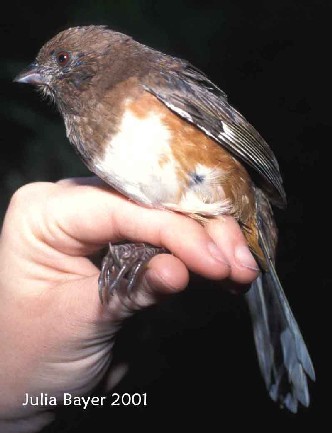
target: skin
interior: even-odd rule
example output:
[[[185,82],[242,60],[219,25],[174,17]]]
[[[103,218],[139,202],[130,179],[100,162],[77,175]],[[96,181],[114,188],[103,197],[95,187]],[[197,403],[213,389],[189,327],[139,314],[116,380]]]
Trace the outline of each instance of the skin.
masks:
[[[99,382],[106,394],[124,374],[123,366],[110,367],[110,358],[115,336],[124,320],[138,310],[161,301],[166,297],[186,289],[191,271],[213,280],[224,280],[239,292],[258,276],[257,265],[247,248],[245,239],[237,223],[230,217],[212,221],[205,227],[185,216],[171,212],[144,208],[115,193],[95,178],[81,179],[68,179],[55,183],[33,183],[20,188],[13,196],[6,214],[0,238],[0,390],[0,430],[4,433],[36,432],[53,419],[52,408],[37,406],[22,406],[25,394],[38,395],[43,392],[60,400],[65,391],[77,395],[89,395]],[[97,282],[99,270],[88,258],[108,242],[116,242],[122,240],[150,243],[167,248],[172,254],[158,255],[151,260],[140,284],[132,298],[120,301],[117,293],[112,297],[107,308],[101,305],[98,297]]]

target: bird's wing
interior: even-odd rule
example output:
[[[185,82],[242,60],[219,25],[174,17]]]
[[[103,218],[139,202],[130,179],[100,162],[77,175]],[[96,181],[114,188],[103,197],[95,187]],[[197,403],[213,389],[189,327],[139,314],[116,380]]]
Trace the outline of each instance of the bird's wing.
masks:
[[[226,94],[214,84],[201,72],[186,62],[179,60],[175,67],[156,71],[147,75],[143,81],[144,88],[156,97],[175,113],[196,126],[246,164],[247,168],[252,169],[251,174],[256,182],[267,194],[272,203],[280,207],[284,207],[286,203],[286,197],[277,161],[271,149],[260,135],[246,120],[243,116],[228,103]]]

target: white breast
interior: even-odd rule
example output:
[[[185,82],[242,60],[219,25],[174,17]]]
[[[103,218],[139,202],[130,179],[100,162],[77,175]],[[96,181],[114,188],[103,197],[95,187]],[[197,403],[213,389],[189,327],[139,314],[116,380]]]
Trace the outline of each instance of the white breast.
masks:
[[[179,192],[178,180],[176,174],[176,167],[170,147],[170,132],[157,114],[150,113],[146,118],[137,117],[132,111],[127,110],[123,116],[118,133],[110,139],[105,148],[104,155],[95,161],[96,167],[102,178],[129,197],[136,201],[149,205],[157,206],[164,202],[176,202]]]
[[[160,115],[152,113],[143,118],[138,116],[131,110],[127,110],[124,114],[117,134],[111,137],[106,144],[104,154],[94,161],[96,172],[101,178],[128,197],[135,201],[149,206],[166,208],[188,214],[198,214],[212,216],[231,212],[231,204],[226,198],[220,182],[224,171],[219,167],[207,167],[198,163],[188,175],[187,183],[181,187],[177,174],[180,168],[175,160],[170,144],[171,140],[171,134]],[[190,180],[198,176],[202,179],[196,183]]]

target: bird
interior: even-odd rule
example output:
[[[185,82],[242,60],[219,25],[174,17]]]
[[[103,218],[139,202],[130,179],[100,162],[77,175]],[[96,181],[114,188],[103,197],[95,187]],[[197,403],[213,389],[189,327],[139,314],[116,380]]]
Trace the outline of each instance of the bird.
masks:
[[[260,134],[228,100],[227,95],[202,72],[186,60],[162,53],[106,26],[89,25],[68,28],[59,33],[43,45],[34,61],[13,80],[17,82],[35,85],[43,95],[52,98],[63,118],[68,138],[89,170],[123,195],[143,206],[182,213],[204,224],[211,219],[230,214],[236,219],[260,268],[260,273],[245,295],[252,321],[254,338],[260,370],[270,397],[282,406],[295,414],[301,405],[309,406],[308,378],[315,382],[315,373],[312,361],[275,269],[277,230],[272,207],[285,208],[286,196],[278,163],[272,150]],[[111,246],[103,262],[99,282],[101,301],[116,291],[120,281],[126,275],[130,287],[136,284],[137,276],[149,259],[163,250],[148,244],[130,245]]]

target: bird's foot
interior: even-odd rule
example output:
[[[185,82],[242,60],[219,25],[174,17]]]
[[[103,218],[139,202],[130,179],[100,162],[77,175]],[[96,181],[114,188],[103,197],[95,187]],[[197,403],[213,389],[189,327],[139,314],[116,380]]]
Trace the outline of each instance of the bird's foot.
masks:
[[[137,283],[144,270],[146,265],[151,258],[158,254],[169,252],[163,248],[157,247],[144,243],[123,243],[114,245],[109,244],[109,250],[102,262],[101,271],[98,282],[99,295],[101,303],[107,303],[110,297],[117,291],[125,289],[126,293],[129,297]]]

